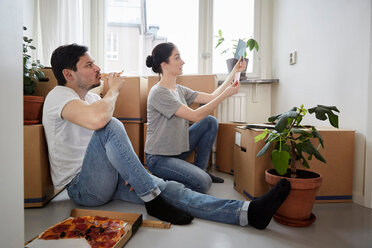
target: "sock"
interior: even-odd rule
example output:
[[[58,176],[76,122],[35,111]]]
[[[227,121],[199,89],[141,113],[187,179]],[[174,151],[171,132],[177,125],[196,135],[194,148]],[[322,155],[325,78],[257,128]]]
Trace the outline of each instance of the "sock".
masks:
[[[208,172],[207,173],[211,178],[213,183],[223,183],[224,181],[224,179],[220,177],[215,176],[211,174]]]
[[[287,197],[290,191],[290,182],[285,179],[281,179],[272,189],[261,197],[250,202],[248,210],[248,224],[258,229],[265,229],[270,222],[273,216]]]
[[[168,203],[167,203],[160,195],[148,202],[145,202],[145,206],[148,214],[157,218],[164,221],[169,222],[173,224],[182,225],[188,224],[193,220],[193,216],[192,216],[185,212],[175,207],[174,207]]]

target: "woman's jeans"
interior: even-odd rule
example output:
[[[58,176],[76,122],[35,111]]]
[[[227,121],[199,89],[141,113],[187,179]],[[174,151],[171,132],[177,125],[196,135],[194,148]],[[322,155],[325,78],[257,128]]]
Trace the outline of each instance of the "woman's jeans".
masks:
[[[226,200],[195,192],[174,181],[166,181],[149,174],[144,168],[134,151],[122,123],[113,117],[110,122],[102,129],[95,131],[88,146],[82,166],[81,170],[67,187],[68,195],[75,203],[85,206],[97,206],[102,205],[114,199],[118,199],[130,202],[139,203],[152,200],[161,193],[161,197],[174,206],[186,212],[195,217],[215,221],[232,224],[239,224],[243,226],[248,224],[247,216],[248,202],[233,200]],[[124,184],[127,182],[135,189],[131,192],[129,187]]]
[[[211,116],[208,116],[198,123],[194,123],[189,129],[189,139],[190,149],[188,151],[176,156],[169,156],[146,154],[146,161],[148,168],[151,172],[153,174],[166,180],[173,180],[181,183],[191,189],[201,193],[205,193],[210,189],[212,182],[211,177],[206,172],[209,158],[216,136],[218,128],[218,124],[216,118]],[[194,165],[184,160],[195,150],[195,160]]]

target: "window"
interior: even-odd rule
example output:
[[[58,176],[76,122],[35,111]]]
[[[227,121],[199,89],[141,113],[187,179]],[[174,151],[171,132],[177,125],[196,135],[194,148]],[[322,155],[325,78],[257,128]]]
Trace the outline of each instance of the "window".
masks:
[[[248,39],[253,37],[254,26],[254,4],[256,0],[174,0],[105,0],[104,5],[105,15],[104,26],[98,34],[105,30],[104,46],[97,43],[97,47],[104,47],[98,54],[104,55],[104,71],[124,71],[128,76],[145,75],[153,74],[151,69],[146,67],[145,62],[147,57],[155,46],[162,42],[172,42],[177,46],[185,63],[183,70],[185,74],[207,73],[222,74],[227,74],[226,59],[232,56],[233,49],[221,55],[222,48],[232,48],[232,40],[242,38]],[[218,49],[214,48],[217,41],[214,37],[221,28],[226,41]],[[253,71],[254,56],[252,52],[248,52],[249,61],[247,70],[248,74]]]
[[[185,61],[185,65],[183,67],[183,72],[186,74],[198,73],[198,48],[199,4],[199,0],[146,0],[146,5],[147,21],[149,26],[156,25],[159,27],[157,34],[158,37],[163,37],[166,41],[174,43],[180,52],[181,58]]]
[[[232,46],[236,44],[238,39],[246,39],[253,38],[254,22],[254,0],[233,0],[229,1],[219,0],[214,0],[213,5],[213,53],[212,72],[218,74],[227,73],[226,59],[232,58],[235,51]],[[247,73],[253,73],[253,51],[251,52],[247,51],[247,57],[249,60],[247,68]],[[218,30],[221,30],[225,41],[219,47],[215,49],[217,42],[216,35],[218,35]],[[226,53],[222,54],[220,53],[226,49],[230,49]]]
[[[111,32],[107,34],[106,46],[107,44],[106,53],[106,58],[109,60],[113,60],[117,61],[118,59],[118,44],[119,42],[118,37],[118,33],[113,33]]]

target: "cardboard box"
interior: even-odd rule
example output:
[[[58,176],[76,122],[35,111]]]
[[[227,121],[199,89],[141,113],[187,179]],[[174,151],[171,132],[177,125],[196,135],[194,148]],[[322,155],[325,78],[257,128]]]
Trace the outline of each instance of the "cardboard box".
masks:
[[[40,70],[45,74],[45,81],[37,82],[36,81],[36,86],[34,95],[40,96],[44,96],[45,97],[54,87],[58,85],[57,80],[54,75],[51,67],[46,67]]]
[[[141,162],[143,163],[144,159],[144,141],[143,143],[144,137],[144,123],[123,122],[122,122],[124,126],[128,136],[132,144],[134,150]]]
[[[216,155],[216,162],[215,162],[217,170],[223,172],[230,174],[234,174],[233,160],[234,156],[235,133],[235,127],[243,125],[248,123],[229,122],[231,123],[219,123],[217,136]]]
[[[133,236],[141,225],[142,221],[142,214],[115,212],[98,210],[80,209],[72,209],[70,213],[70,217],[94,216],[106,217],[114,219],[120,219],[128,223],[124,228],[126,232],[122,238],[117,242],[113,248],[119,248],[123,247],[128,240]],[[31,241],[24,246],[27,247],[32,245]],[[33,239],[34,240],[37,238]]]
[[[209,75],[183,75],[177,76],[176,83],[187,87],[193,90],[208,93],[213,93],[213,92],[216,88],[217,83],[216,76],[216,75],[211,74]],[[147,90],[146,99],[147,97],[149,92],[152,87],[153,86],[160,81],[160,80],[159,76],[148,76],[147,79]],[[196,104],[196,103],[189,106],[194,109],[199,108],[200,104]],[[216,112],[212,115],[216,116]]]
[[[353,173],[354,161],[354,138],[355,132],[351,130],[320,127],[316,128],[322,136],[324,141],[324,148],[319,151],[328,163],[325,164],[314,158],[309,161],[310,170],[323,175],[323,182],[317,194],[316,202],[352,202],[352,196]],[[262,195],[270,189],[264,178],[264,171],[272,167],[270,156],[271,151],[268,151],[264,156],[257,158],[256,155],[264,145],[264,141],[254,143],[254,137],[263,131],[256,129],[248,129],[236,127],[236,143],[234,147],[234,188],[248,199],[253,199]],[[315,147],[319,144],[314,140]]]
[[[270,156],[264,156],[257,159],[256,155],[264,145],[264,142],[254,143],[254,137],[263,131],[260,130],[256,131],[245,129],[245,126],[239,126],[235,128],[236,131],[234,139],[234,156],[233,160],[234,176],[234,188],[246,198],[250,200],[254,199],[264,194],[270,189],[269,184],[265,182],[265,175],[264,173],[266,169],[272,168]]]
[[[124,85],[120,92],[119,96],[118,96],[113,115],[115,117],[122,121],[146,122],[146,108],[147,94],[146,96],[147,88],[147,83],[145,78],[141,77],[126,77]],[[103,95],[105,95],[109,89],[106,80],[103,85]]]
[[[47,145],[44,134],[44,127],[39,123],[38,125],[28,125],[24,126],[24,207],[41,207],[53,197],[54,193],[54,187],[52,183],[50,172],[50,167],[48,157]]]

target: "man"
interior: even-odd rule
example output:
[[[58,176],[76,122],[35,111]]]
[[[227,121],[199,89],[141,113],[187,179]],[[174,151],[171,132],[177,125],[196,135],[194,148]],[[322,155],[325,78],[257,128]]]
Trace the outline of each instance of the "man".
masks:
[[[93,88],[99,86],[101,77],[100,69],[89,55],[86,47],[74,44],[58,47],[52,54],[51,63],[54,74],[59,83],[46,97],[43,110],[43,121],[48,147],[51,166],[52,179],[56,189],[60,189],[66,186],[69,196],[75,203],[86,206],[96,206],[104,204],[114,199],[140,203],[144,202],[148,214],[174,224],[188,224],[196,217],[227,223],[245,226],[249,224],[259,229],[264,229],[269,223],[273,215],[288,195],[290,190],[290,185],[287,180],[283,180],[264,196],[251,202],[219,199],[212,196],[198,193],[186,188],[181,184],[171,181],[166,181],[149,174],[144,168],[135,153],[122,123],[112,116],[116,100],[124,82],[124,78],[116,76],[108,76],[109,90],[102,99],[95,94],[88,91]],[[126,183],[130,184],[134,191],[129,188]]]

